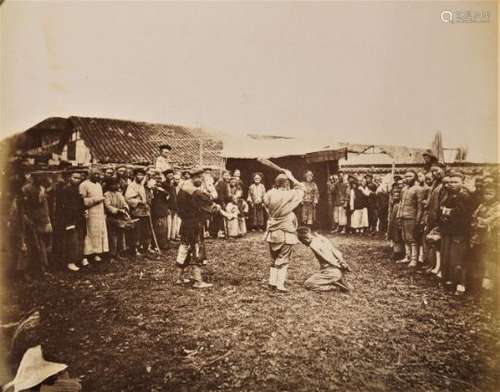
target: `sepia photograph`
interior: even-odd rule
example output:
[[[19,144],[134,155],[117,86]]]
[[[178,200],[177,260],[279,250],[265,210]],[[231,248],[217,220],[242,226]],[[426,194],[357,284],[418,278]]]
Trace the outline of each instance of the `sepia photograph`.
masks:
[[[0,0],[0,390],[4,392],[317,392],[330,391],[377,392],[500,392],[500,171],[498,128],[498,1],[334,1]]]

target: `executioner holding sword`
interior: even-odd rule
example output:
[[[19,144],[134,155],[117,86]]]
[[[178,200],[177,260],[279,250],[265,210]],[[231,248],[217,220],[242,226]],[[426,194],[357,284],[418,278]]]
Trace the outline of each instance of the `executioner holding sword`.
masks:
[[[290,170],[284,169],[265,159],[259,159],[259,161],[269,167],[281,172],[275,179],[275,188],[269,190],[264,197],[264,204],[269,216],[265,240],[269,243],[271,259],[271,264],[269,278],[269,286],[273,289],[283,292],[289,291],[284,286],[286,280],[288,267],[291,258],[293,246],[298,243],[297,232],[298,223],[296,215],[293,211],[302,203],[304,196],[304,185],[294,177]],[[290,186],[291,182],[294,185],[292,190]]]

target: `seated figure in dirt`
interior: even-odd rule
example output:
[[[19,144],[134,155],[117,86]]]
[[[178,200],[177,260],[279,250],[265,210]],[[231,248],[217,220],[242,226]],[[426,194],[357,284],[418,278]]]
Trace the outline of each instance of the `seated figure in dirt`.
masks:
[[[344,260],[342,253],[325,237],[316,233],[313,233],[309,227],[299,227],[297,233],[299,241],[311,249],[320,265],[320,270],[308,278],[305,282],[306,289],[317,291],[330,291],[338,288],[343,291],[350,291],[353,287],[344,280],[343,273],[351,270],[349,266]]]
[[[203,168],[194,168],[190,173],[191,178],[183,182],[177,196],[177,212],[182,221],[180,229],[181,242],[178,251],[176,260],[178,268],[177,284],[188,283],[183,278],[184,271],[191,264],[193,268],[193,277],[195,282],[193,287],[198,288],[207,288],[213,285],[203,281],[201,272],[201,268],[206,258],[206,253],[204,239],[204,223],[211,214],[217,214],[226,215],[219,205],[212,201],[209,194],[203,191],[201,187],[203,182]]]

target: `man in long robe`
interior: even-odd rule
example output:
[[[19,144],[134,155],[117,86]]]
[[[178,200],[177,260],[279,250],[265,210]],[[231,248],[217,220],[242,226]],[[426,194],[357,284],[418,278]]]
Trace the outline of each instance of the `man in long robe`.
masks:
[[[349,285],[344,281],[343,272],[350,271],[350,267],[345,261],[341,252],[326,238],[316,233],[312,233],[309,227],[301,227],[297,229],[299,241],[311,249],[320,265],[320,271],[316,272],[305,281],[305,287],[310,290],[317,291],[330,291],[338,288],[344,291],[350,291]]]
[[[68,269],[75,272],[79,270],[83,259],[84,243],[86,235],[85,208],[84,202],[79,191],[79,186],[81,182],[81,176],[79,172],[75,172],[70,175],[67,183],[63,188],[56,202],[57,206],[62,211],[59,224],[62,228],[60,239],[63,259]]]
[[[265,234],[265,240],[269,243],[272,262],[270,269],[269,282],[269,286],[283,292],[289,291],[284,287],[293,246],[298,242],[296,231],[298,226],[297,217],[293,211],[302,203],[304,195],[304,187],[288,170],[284,173],[277,176],[275,182],[277,187],[268,191],[264,197],[264,204],[269,216],[267,230]],[[294,189],[290,190],[290,180],[294,185]]]
[[[91,169],[88,179],[82,182],[79,187],[79,192],[83,199],[87,212],[87,219],[86,224],[87,230],[84,243],[84,259],[82,263],[84,265],[88,264],[88,257],[93,256],[93,261],[102,261],[101,255],[109,250],[105,211],[104,206],[104,200],[103,191],[101,185],[98,181],[101,173],[96,169]]]
[[[208,193],[204,192],[201,188],[203,181],[202,174],[204,170],[195,168],[191,172],[191,179],[185,181],[182,185],[177,196],[177,211],[182,221],[180,229],[181,242],[178,250],[176,262],[179,269],[176,284],[183,283],[183,274],[186,268],[191,264],[193,268],[193,274],[195,282],[193,288],[208,288],[213,285],[203,281],[201,270],[203,263],[206,259],[206,251],[204,241],[204,223],[209,215],[218,213],[225,215],[220,206],[212,201]]]

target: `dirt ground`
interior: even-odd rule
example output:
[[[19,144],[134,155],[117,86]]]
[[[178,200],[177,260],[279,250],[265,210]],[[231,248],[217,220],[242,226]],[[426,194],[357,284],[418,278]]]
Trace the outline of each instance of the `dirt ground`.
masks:
[[[213,288],[201,291],[173,285],[175,250],[171,250],[159,261],[140,260],[102,264],[82,273],[58,272],[39,281],[19,283],[12,286],[2,305],[6,314],[12,317],[19,312],[35,308],[42,309],[41,337],[47,359],[68,363],[71,375],[80,377],[85,391],[318,391],[333,390],[358,391],[500,391],[500,320],[492,315],[492,304],[490,300],[458,299],[442,290],[426,275],[411,272],[391,262],[385,242],[380,239],[353,237],[331,237],[344,253],[353,270],[347,277],[355,289],[352,294],[307,292],[301,284],[318,266],[310,251],[298,244],[289,272],[289,295],[271,293],[266,286],[269,262],[268,250],[260,235],[254,234],[242,240],[207,241],[210,262],[205,271],[206,279],[214,284]]]

